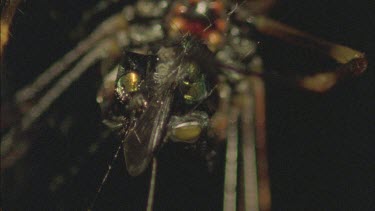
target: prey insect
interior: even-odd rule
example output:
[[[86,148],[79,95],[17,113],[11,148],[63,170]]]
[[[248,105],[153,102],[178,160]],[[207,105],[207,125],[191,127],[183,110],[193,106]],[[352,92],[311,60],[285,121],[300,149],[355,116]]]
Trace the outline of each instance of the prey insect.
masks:
[[[155,186],[156,157],[158,149],[169,140],[191,144],[207,141],[214,143],[223,139],[227,139],[227,146],[223,209],[234,210],[243,206],[247,210],[269,210],[269,204],[260,206],[258,199],[258,191],[255,150],[256,140],[255,133],[260,134],[264,128],[255,131],[256,123],[253,117],[257,115],[257,121],[262,118],[254,111],[262,107],[256,104],[262,99],[259,78],[277,77],[272,74],[262,73],[261,59],[256,53],[256,43],[253,39],[253,28],[266,34],[289,39],[317,49],[334,49],[337,53],[331,56],[343,65],[338,67],[336,72],[324,73],[300,79],[291,79],[295,85],[314,91],[324,91],[331,87],[340,79],[363,71],[366,65],[362,53],[345,47],[326,42],[263,17],[253,17],[242,4],[217,1],[139,1],[134,5],[125,7],[123,12],[108,19],[85,40],[78,44],[76,48],[50,67],[31,85],[16,93],[15,100],[19,108],[39,94],[53,79],[58,76],[74,62],[78,60],[68,73],[62,76],[53,87],[46,92],[35,105],[25,111],[20,122],[7,133],[2,142],[2,160],[7,161],[7,155],[13,151],[22,149],[23,142],[18,142],[16,137],[30,128],[46,111],[57,98],[92,65],[105,58],[110,58],[109,65],[104,66],[104,84],[96,99],[103,109],[104,123],[117,132],[122,140],[122,149],[129,174],[135,176],[142,174],[152,162],[152,174],[147,209],[152,210]],[[245,167],[240,167],[237,162],[238,150],[242,150],[243,158]],[[240,168],[246,181],[242,184],[236,179]],[[114,63],[122,57],[120,64],[112,71]],[[240,184],[245,187],[242,192],[235,189]],[[264,186],[259,191],[270,189],[265,181]],[[99,193],[109,173],[108,171],[98,192]],[[244,205],[237,205],[240,197]],[[332,51],[322,50],[328,54]]]

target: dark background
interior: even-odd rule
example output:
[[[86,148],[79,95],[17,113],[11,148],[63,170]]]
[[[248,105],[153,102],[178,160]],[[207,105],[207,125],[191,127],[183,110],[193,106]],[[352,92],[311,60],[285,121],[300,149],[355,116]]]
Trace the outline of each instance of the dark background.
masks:
[[[374,10],[375,6],[374,1],[282,1],[274,12],[274,17],[284,22],[334,42],[346,45],[366,53],[369,61],[369,67],[364,75],[356,79],[345,81],[324,94],[315,94],[268,84],[267,109],[270,166],[272,189],[273,209],[278,210],[374,210],[374,148],[374,74],[374,43],[375,35],[373,31],[375,20]],[[295,55],[287,49],[273,51],[271,46],[266,58],[270,55],[270,61],[276,67],[283,63],[292,64],[288,66],[303,69],[303,63],[297,65],[293,60],[301,59],[308,62],[312,60],[308,55],[302,53]]]
[[[374,210],[374,139],[374,53],[375,3],[371,1],[327,1],[312,1],[284,0],[277,3],[270,15],[276,19],[334,42],[346,45],[366,53],[369,61],[369,68],[362,76],[342,82],[325,94],[317,94],[276,83],[267,83],[267,128],[273,210]],[[4,210],[84,210],[90,203],[111,159],[119,140],[100,131],[105,128],[100,123],[100,110],[95,101],[96,90],[100,83],[100,76],[95,68],[87,73],[62,96],[40,122],[36,124],[28,137],[32,143],[28,154],[11,169],[2,174],[2,206]],[[2,65],[2,103],[8,101],[14,91],[31,81],[44,69],[69,50],[109,13],[117,10],[122,3],[116,3],[111,8],[84,24],[84,28],[77,30],[83,11],[93,7],[95,0],[79,1],[54,1],[39,0],[22,2],[13,23],[12,34]],[[174,146],[167,146],[160,154],[160,169],[156,201],[156,207],[162,210],[217,210],[221,205],[221,174],[209,175],[204,173],[202,162],[183,153]],[[95,206],[97,210],[143,210],[147,189],[147,174],[136,179],[127,176],[121,155],[114,165],[113,171]],[[260,37],[260,48],[268,70],[279,70],[286,74],[291,70],[307,71],[314,63],[313,56],[269,38]],[[64,178],[64,182],[52,191],[49,184],[57,178]],[[92,154],[87,149],[97,142],[97,151]]]

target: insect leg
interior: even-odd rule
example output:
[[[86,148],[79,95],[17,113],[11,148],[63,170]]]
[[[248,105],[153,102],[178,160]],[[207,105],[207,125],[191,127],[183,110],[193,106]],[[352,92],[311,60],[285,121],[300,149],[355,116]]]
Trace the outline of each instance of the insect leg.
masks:
[[[214,114],[210,121],[210,133],[215,136],[221,141],[225,139],[226,137],[226,133],[229,120],[228,119],[230,105],[230,101],[231,89],[229,85],[224,82],[221,82],[217,85],[217,89],[219,93],[219,97],[220,99],[217,112]]]
[[[269,211],[271,208],[271,194],[269,177],[268,168],[267,143],[266,142],[266,121],[265,110],[266,106],[265,101],[265,89],[263,80],[259,78],[255,77],[251,77],[253,87],[254,99],[255,131],[256,145],[257,155],[256,157],[257,161],[258,183],[259,210],[264,211]]]
[[[50,89],[30,111],[26,113],[21,123],[21,130],[27,130],[30,126],[55,100],[60,95],[74,82],[92,65],[100,59],[104,57],[110,56],[110,54],[120,54],[121,49],[114,40],[105,40],[94,50],[85,55],[70,72],[65,75],[58,81],[54,87]]]
[[[261,79],[254,77],[246,77],[240,81],[236,88],[236,95],[232,98],[228,116],[227,139],[227,148],[225,166],[224,199],[223,210],[261,210],[263,211],[270,210],[270,195],[267,159],[265,139],[264,88]]]
[[[153,209],[154,200],[155,196],[156,179],[157,169],[157,160],[154,156],[151,166],[152,164],[152,170],[150,179],[149,190],[147,204],[146,210],[148,211],[152,211]]]
[[[60,59],[54,63],[46,70],[31,84],[22,89],[15,94],[15,99],[18,104],[22,103],[35,97],[36,94],[42,90],[65,70],[75,61],[87,52],[101,40],[101,39],[119,31],[127,29],[128,24],[125,18],[120,14],[116,14],[105,21],[94,30],[89,36],[89,37],[79,43],[74,49],[70,51],[66,54]]]
[[[305,32],[300,31],[284,24],[262,16],[257,17],[249,18],[247,21],[255,25],[256,29],[260,32],[266,35],[272,36],[295,45],[311,49],[326,55],[333,59],[341,65],[333,72],[328,73],[324,72],[309,76],[305,79],[300,79],[299,84],[302,87],[309,90],[319,92],[324,92],[332,87],[340,80],[348,76],[355,76],[359,75],[367,69],[367,60],[365,57],[364,53],[345,46],[333,43],[316,37]]]
[[[4,137],[2,144],[1,153],[3,157],[10,149],[13,143],[14,136],[19,133],[22,133],[29,129],[32,124],[38,119],[63,92],[85,72],[89,69],[89,67],[99,60],[108,56],[115,57],[120,55],[121,51],[121,47],[115,38],[103,40],[98,46],[98,47],[91,51],[86,55],[73,67],[71,71],[67,73],[61,78],[57,82],[45,95],[41,97],[37,104],[33,106],[30,110],[25,113],[21,120],[19,124],[12,128],[10,130]]]
[[[237,182],[238,174],[238,140],[239,136],[238,125],[239,110],[236,108],[231,108],[229,115],[227,133],[226,147],[225,166],[224,189],[223,210],[228,211],[237,210],[237,192],[238,180]]]
[[[76,30],[76,31],[81,32],[82,32],[85,25],[86,27],[91,20],[103,14],[100,14],[108,11],[111,7],[118,6],[116,7],[121,6],[119,0],[113,0],[107,1],[99,0],[94,6],[83,12],[81,21],[80,21]]]
[[[257,171],[256,148],[256,138],[255,134],[256,130],[255,125],[255,120],[254,116],[255,108],[254,110],[255,105],[253,93],[252,85],[248,77],[243,79],[236,88],[239,93],[234,100],[234,103],[240,107],[240,114],[241,142],[242,159],[243,167],[242,165],[240,179],[242,175],[242,186],[239,186],[239,206],[240,210],[249,210],[247,211],[259,210],[258,187]]]
[[[311,91],[318,92],[324,92],[328,90],[335,85],[338,81],[351,76],[356,76],[361,74],[367,67],[367,60],[363,58],[357,58],[359,59],[354,59],[345,64],[338,67],[333,71],[327,72],[320,72],[310,76],[306,76],[298,80],[297,81],[298,85],[303,88]]]
[[[231,93],[232,91],[228,84],[221,82],[218,86],[218,90],[220,99],[218,111],[214,115],[211,120],[211,124],[215,134],[220,140],[226,138],[226,147],[224,181],[223,211],[236,210],[237,205],[238,165],[238,144],[239,134],[238,127],[239,109],[236,107],[231,105]]]
[[[251,18],[248,21],[254,24],[258,31],[266,35],[272,36],[277,38],[291,43],[295,45],[301,46],[316,50],[320,52],[329,56],[341,64],[345,64],[353,59],[360,58],[365,58],[363,53],[348,47],[330,42],[301,31],[266,17],[262,16]]]

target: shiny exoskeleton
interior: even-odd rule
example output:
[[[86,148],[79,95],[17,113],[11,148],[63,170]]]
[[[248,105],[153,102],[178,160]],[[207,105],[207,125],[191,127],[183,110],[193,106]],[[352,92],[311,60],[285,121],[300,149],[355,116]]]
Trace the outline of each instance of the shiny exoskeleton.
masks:
[[[128,170],[131,175],[137,175],[143,172],[147,167],[153,153],[163,139],[167,140],[169,138],[175,141],[188,142],[195,142],[199,137],[201,132],[206,128],[208,120],[208,115],[204,112],[193,108],[207,97],[207,86],[204,73],[200,72],[206,65],[199,65],[189,51],[199,45],[196,40],[186,36],[183,45],[165,47],[161,47],[154,56],[137,54],[128,52],[124,52],[124,60],[121,64],[117,75],[115,92],[116,100],[115,105],[109,110],[110,114],[106,122],[108,123],[113,120],[109,125],[121,125],[122,137],[124,139],[124,151]],[[207,50],[203,46],[199,46],[203,50]],[[162,137],[167,134],[166,138]],[[112,122],[120,120],[120,122]],[[167,132],[164,128],[168,128]]]
[[[147,2],[147,7],[140,2],[134,7],[127,8],[127,10],[135,10],[134,14],[141,17],[134,17],[134,21],[143,18],[151,19],[147,23],[153,25],[134,24],[134,29],[130,25],[130,46],[134,46],[135,50],[139,49],[145,54],[132,53],[132,48],[128,48],[124,53],[115,81],[115,97],[109,97],[117,105],[104,108],[105,117],[109,117],[104,121],[109,125],[121,127],[121,136],[124,141],[124,149],[126,162],[128,170],[131,175],[138,175],[146,169],[155,150],[164,142],[169,139],[174,141],[192,143],[196,142],[203,131],[207,132],[210,115],[198,109],[214,90],[212,84],[216,84],[220,80],[217,76],[225,74],[232,83],[241,78],[232,71],[222,67],[226,65],[231,65],[236,68],[249,69],[250,65],[253,71],[261,69],[260,57],[255,56],[256,44],[251,38],[252,32],[251,26],[228,21],[230,17],[227,13],[233,5],[224,3],[220,1],[178,1],[167,6],[161,1]],[[159,13],[154,14],[141,10],[149,7],[158,8]],[[112,104],[102,100],[101,104]],[[209,128],[215,131],[212,123]],[[167,18],[157,20],[158,16]],[[178,111],[175,115],[172,111]],[[103,99],[100,93],[99,98]]]

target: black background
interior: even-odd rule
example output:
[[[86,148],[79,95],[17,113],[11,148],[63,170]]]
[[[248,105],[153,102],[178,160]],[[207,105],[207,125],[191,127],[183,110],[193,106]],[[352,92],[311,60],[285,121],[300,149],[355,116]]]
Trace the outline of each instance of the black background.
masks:
[[[280,7],[276,7],[275,16],[284,22],[334,42],[347,45],[366,53],[369,61],[369,67],[366,73],[359,78],[342,83],[323,95],[308,93],[303,91],[286,89],[268,84],[267,104],[269,149],[273,204],[274,210],[374,210],[374,204],[374,119],[374,85],[373,81],[374,41],[375,35],[372,29],[374,25],[374,2],[356,1],[282,1]],[[277,57],[272,53],[272,62],[283,63],[286,54],[291,60],[308,57],[308,55],[296,55],[283,48]]]
[[[362,76],[341,83],[325,94],[317,94],[275,83],[267,83],[267,124],[273,210],[374,210],[374,136],[374,96],[373,71],[374,51],[375,3],[371,1],[342,1],[337,0],[313,1],[284,0],[277,3],[270,15],[276,19],[324,38],[365,52],[369,61],[369,68]],[[102,139],[99,109],[95,102],[96,89],[100,84],[100,76],[94,69],[71,87],[56,103],[40,123],[36,124],[30,136],[33,143],[28,154],[13,168],[2,174],[2,206],[4,210],[84,210],[92,199],[118,142],[114,137]],[[2,66],[2,102],[7,101],[15,91],[30,81],[53,62],[69,50],[109,13],[115,11],[121,3],[114,4],[108,12],[104,12],[85,24],[84,30],[78,31],[77,27],[83,12],[92,7],[95,0],[79,1],[54,1],[39,0],[22,2],[13,23],[11,40],[8,46]],[[192,159],[174,146],[168,146],[160,155],[160,169],[156,205],[161,210],[217,210],[221,205],[221,174],[205,175],[201,161]],[[135,179],[127,176],[121,155],[115,163],[114,169],[96,204],[97,210],[143,210],[147,189],[147,174]],[[291,70],[308,71],[314,60],[309,53],[305,54],[269,38],[261,37],[259,46],[262,51],[267,69],[281,70],[287,73]],[[48,189],[51,180],[61,174],[66,180],[54,193]],[[89,155],[87,148],[92,143],[98,143],[98,152]],[[62,133],[59,128],[64,121],[69,123],[69,133]],[[74,176],[69,176],[71,167],[77,167],[80,171]]]

